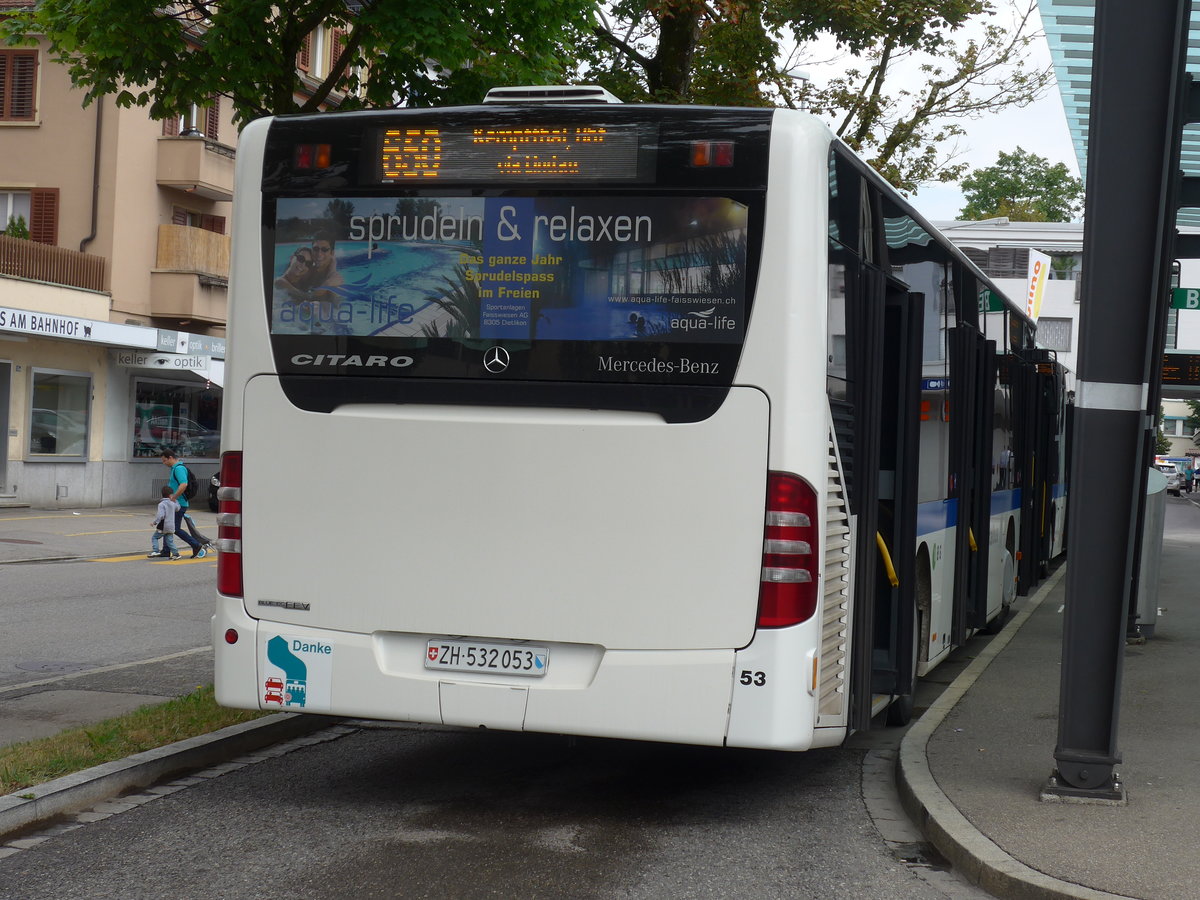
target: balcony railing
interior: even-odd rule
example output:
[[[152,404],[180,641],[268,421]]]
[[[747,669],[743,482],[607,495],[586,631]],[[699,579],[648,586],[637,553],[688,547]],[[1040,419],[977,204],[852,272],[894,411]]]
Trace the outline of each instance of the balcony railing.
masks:
[[[231,148],[202,137],[180,136],[160,138],[158,144],[157,181],[159,185],[193,193],[212,200],[227,201],[232,200],[235,151]]]
[[[68,249],[39,243],[29,240],[0,235],[0,275],[13,276],[53,284],[101,292],[107,290],[105,258]]]
[[[177,272],[187,272],[228,278],[230,262],[230,236],[191,226],[164,224],[159,226],[156,265],[156,269]]]
[[[230,252],[230,236],[190,226],[159,225],[156,266],[151,275],[151,313],[155,316],[219,323],[225,322]]]

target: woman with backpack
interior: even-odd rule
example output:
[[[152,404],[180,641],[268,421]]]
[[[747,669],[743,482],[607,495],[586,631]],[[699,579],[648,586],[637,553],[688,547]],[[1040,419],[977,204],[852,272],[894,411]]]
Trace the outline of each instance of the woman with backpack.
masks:
[[[192,558],[203,558],[206,554],[205,548],[190,535],[186,531],[182,526],[182,521],[188,507],[189,493],[194,496],[196,488],[192,485],[197,483],[185,465],[181,463],[173,450],[165,449],[161,453],[162,462],[172,471],[167,487],[171,490],[171,497],[180,505],[176,511],[175,534],[192,548]]]

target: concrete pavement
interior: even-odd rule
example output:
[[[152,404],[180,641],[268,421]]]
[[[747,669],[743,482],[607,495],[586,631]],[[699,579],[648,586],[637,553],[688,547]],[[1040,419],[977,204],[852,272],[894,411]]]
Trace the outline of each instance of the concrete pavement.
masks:
[[[1200,533],[1164,540],[1157,626],[1150,641],[1126,649],[1119,740],[1129,804],[1120,807],[1042,802],[1038,797],[1054,767],[1065,568],[1060,568],[1032,597],[1018,599],[1013,620],[989,643],[908,731],[900,749],[897,779],[908,813],[957,870],[998,897],[1170,900],[1200,896],[1200,858],[1193,835],[1200,818],[1200,723],[1190,691],[1200,668],[1200,601],[1192,568],[1200,558]],[[225,744],[241,753],[253,742],[328,726],[334,721],[320,716],[272,716],[261,726],[244,726],[168,748],[33,789],[20,796],[0,797],[0,838],[51,816],[96,802],[97,792],[111,796],[221,755]],[[13,741],[10,715],[22,707],[57,727],[97,720],[101,697],[116,702],[149,702],[186,692],[211,679],[211,649],[199,649],[148,662],[53,677],[0,690],[0,745]],[[93,510],[0,509],[0,563],[144,553],[152,506]],[[215,538],[215,517],[205,509],[193,513],[201,530]]]
[[[902,743],[897,774],[901,796],[911,817],[955,868],[996,896],[1015,898],[1141,898],[1145,900],[1182,900],[1200,897],[1200,852],[1195,839],[1200,816],[1200,720],[1193,692],[1200,670],[1200,597],[1195,573],[1200,559],[1200,532],[1164,539],[1155,633],[1146,643],[1126,646],[1118,728],[1119,772],[1128,796],[1125,806],[1066,804],[1038,798],[1053,770],[1057,738],[1063,608],[1066,597],[1065,568],[1060,568],[1033,596],[1020,600],[1016,616],[908,731]]]

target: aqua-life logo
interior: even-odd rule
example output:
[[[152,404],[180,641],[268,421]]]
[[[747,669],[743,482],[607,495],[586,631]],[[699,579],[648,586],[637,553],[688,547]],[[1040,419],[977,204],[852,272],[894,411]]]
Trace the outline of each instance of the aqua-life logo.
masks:
[[[331,694],[333,645],[312,639],[285,635],[274,635],[265,641],[263,667],[263,706],[291,710],[322,711],[331,709]]]

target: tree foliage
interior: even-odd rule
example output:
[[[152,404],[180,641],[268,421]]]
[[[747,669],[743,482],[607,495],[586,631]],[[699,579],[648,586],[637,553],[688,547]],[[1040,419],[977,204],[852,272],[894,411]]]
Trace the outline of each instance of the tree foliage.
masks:
[[[1191,430],[1193,434],[1200,430],[1200,401],[1192,399],[1185,400],[1189,408],[1190,412],[1188,417],[1184,423],[1185,428]]]
[[[1008,106],[1023,106],[1037,98],[1051,82],[1050,69],[1031,69],[1026,62],[1028,46],[1037,37],[1030,31],[1033,1],[1009,28],[996,24],[989,0],[898,0],[884,5],[876,0],[720,0],[714,5],[692,0],[619,0],[602,15],[598,26],[580,41],[583,74],[627,99],[756,106],[806,107],[831,122],[839,135],[897,187],[914,191],[922,182],[958,180],[966,167],[954,163],[949,143],[965,133],[962,122]],[[820,36],[830,37],[858,63],[821,85],[791,77],[795,57]],[[897,76],[916,68],[917,87],[895,87]],[[955,35],[973,22],[977,26],[971,39],[956,42]]]
[[[1155,454],[1168,454],[1171,450],[1171,443],[1164,431],[1163,425],[1165,416],[1165,409],[1160,405],[1155,436]]]
[[[9,216],[7,227],[0,231],[0,235],[27,240],[31,238],[27,223],[23,215]]]
[[[967,202],[959,216],[964,219],[977,220],[1000,216],[1019,221],[1067,222],[1081,212],[1085,186],[1080,179],[1072,176],[1064,163],[1050,164],[1048,160],[1017,147],[1013,153],[1000,152],[996,165],[975,170],[962,181],[963,195]]]
[[[435,4],[413,0],[302,0],[281,4],[265,0],[197,0],[166,4],[152,0],[41,0],[35,7],[2,13],[0,36],[12,42],[30,42],[32,35],[45,35],[57,60],[68,66],[73,83],[87,91],[85,103],[110,94],[120,106],[149,106],[153,118],[186,114],[193,105],[207,105],[215,93],[231,98],[239,123],[267,114],[316,111],[334,96],[340,108],[414,106],[480,101],[486,88],[497,84],[561,82],[565,76],[559,39],[565,28],[576,32],[588,26],[591,0],[444,0]],[[340,57],[325,78],[301,81],[295,62],[306,38],[320,24],[347,33]]]
[[[192,0],[166,4],[152,0],[42,0],[29,9],[0,11],[0,36],[15,42],[43,34],[88,101],[110,94],[120,106],[148,105],[154,118],[182,115],[218,94],[231,98],[239,123],[264,114],[315,111],[333,99],[341,108],[437,105],[478,102],[487,88],[496,84],[599,82],[626,101],[806,107],[830,121],[839,135],[900,189],[915,190],[922,182],[955,180],[963,174],[949,145],[964,132],[962,121],[1002,107],[1029,103],[1049,84],[1050,71],[1028,69],[1029,19],[1036,2],[1008,29],[995,23],[991,0],[640,0],[448,0],[437,4],[407,0],[298,0],[283,5],[265,0]],[[345,47],[332,71],[321,79],[300,79],[294,62],[307,34],[319,25],[345,30]],[[797,54],[824,36],[857,61],[826,83],[802,82],[791,76]],[[917,67],[917,86],[897,87],[897,72]]]

